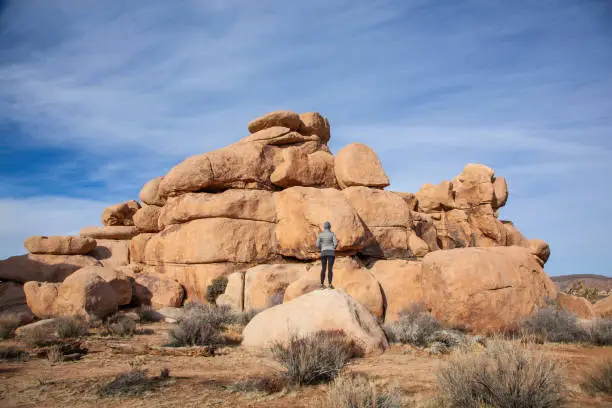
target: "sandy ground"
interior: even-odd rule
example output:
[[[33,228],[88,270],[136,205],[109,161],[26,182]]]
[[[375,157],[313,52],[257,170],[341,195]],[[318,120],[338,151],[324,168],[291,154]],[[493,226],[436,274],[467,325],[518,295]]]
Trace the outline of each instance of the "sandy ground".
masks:
[[[47,359],[29,359],[24,362],[0,362],[0,407],[6,407],[203,407],[261,407],[269,408],[292,407],[313,407],[326,392],[327,386],[323,385],[283,391],[273,394],[231,391],[227,387],[237,381],[277,372],[281,368],[264,352],[249,351],[237,346],[223,348],[215,357],[157,355],[149,347],[163,346],[170,324],[158,323],[141,326],[155,333],[126,339],[89,336],[85,342],[90,352],[79,361],[50,364]],[[387,352],[380,356],[352,360],[345,371],[364,373],[381,386],[395,385],[402,391],[405,406],[427,406],[437,393],[435,375],[436,369],[448,360],[449,356],[433,356],[409,346],[393,345]],[[566,376],[568,389],[567,396],[569,407],[612,407],[612,397],[594,397],[584,394],[579,387],[580,381],[592,365],[606,358],[612,358],[612,347],[545,344],[531,346],[558,360]],[[140,361],[150,373],[156,375],[164,368],[170,369],[170,379],[159,389],[136,398],[98,398],[95,393],[96,385],[110,381],[118,374],[129,371],[129,361]],[[3,341],[0,346],[18,344],[13,341]]]

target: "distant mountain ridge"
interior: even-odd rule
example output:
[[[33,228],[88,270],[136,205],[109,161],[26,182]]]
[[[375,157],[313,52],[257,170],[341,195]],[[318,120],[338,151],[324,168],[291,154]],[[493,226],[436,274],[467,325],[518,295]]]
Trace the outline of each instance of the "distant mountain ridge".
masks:
[[[551,276],[551,278],[559,288],[562,291],[566,290],[581,281],[586,288],[596,288],[602,291],[608,291],[612,290],[612,277],[602,276],[604,275],[588,274],[573,274],[569,275]]]

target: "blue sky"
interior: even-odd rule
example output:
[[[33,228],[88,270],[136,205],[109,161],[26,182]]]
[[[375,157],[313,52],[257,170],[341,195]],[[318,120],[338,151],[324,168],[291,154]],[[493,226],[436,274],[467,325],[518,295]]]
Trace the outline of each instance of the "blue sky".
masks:
[[[22,242],[29,235],[74,234],[83,226],[97,225],[104,206],[136,197],[143,183],[165,172],[186,157],[225,146],[247,135],[247,121],[271,110],[319,111],[331,119],[333,152],[354,141],[366,143],[377,151],[396,191],[417,191],[422,183],[452,179],[469,162],[484,163],[508,179],[510,197],[501,217],[512,220],[527,237],[544,239],[551,244],[552,256],[546,267],[548,274],[595,273],[612,276],[607,238],[611,229],[612,117],[612,6],[607,0],[461,1],[322,0],[298,1],[60,1],[0,1],[0,259],[25,252]]]

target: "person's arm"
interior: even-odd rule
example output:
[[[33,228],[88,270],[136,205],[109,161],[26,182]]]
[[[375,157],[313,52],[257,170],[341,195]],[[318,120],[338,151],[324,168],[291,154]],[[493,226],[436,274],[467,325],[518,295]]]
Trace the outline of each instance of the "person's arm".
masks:
[[[332,236],[333,238],[334,250],[338,245],[338,241],[335,234],[334,232]]]
[[[320,249],[321,245],[321,238],[320,233],[317,238],[316,245],[316,247]]]

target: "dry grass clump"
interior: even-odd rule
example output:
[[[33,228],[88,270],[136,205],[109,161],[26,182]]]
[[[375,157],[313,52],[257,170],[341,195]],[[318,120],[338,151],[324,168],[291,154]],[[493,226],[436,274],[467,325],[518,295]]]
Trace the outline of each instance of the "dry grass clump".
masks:
[[[88,333],[88,329],[89,325],[82,317],[77,316],[75,317],[60,317],[55,319],[54,324],[56,333],[59,338],[64,339],[78,338]]]
[[[170,377],[168,368],[162,369],[159,376],[153,377],[148,377],[146,369],[142,368],[142,364],[131,362],[130,364],[131,370],[120,374],[110,381],[96,387],[96,394],[100,397],[109,397],[124,398],[137,397],[154,390],[165,384]]]
[[[227,277],[219,277],[214,279],[211,284],[207,287],[205,296],[206,300],[212,304],[214,304],[218,296],[219,296],[225,292],[228,282]]]
[[[0,318],[0,339],[8,339],[14,337],[15,331],[21,324],[21,320],[19,316],[15,315],[7,315]]]
[[[126,337],[130,337],[134,336],[137,332],[137,326],[135,321],[131,318],[121,313],[117,313],[109,317],[108,317],[104,324],[104,334],[110,336]]]
[[[328,382],[337,377],[344,366],[353,357],[363,355],[362,350],[340,330],[330,330],[328,331],[321,331],[302,337],[291,335],[287,344],[277,342],[271,348],[272,355],[287,370],[285,374],[289,381],[296,385],[304,385]]]
[[[465,352],[458,354],[444,367],[438,373],[437,378],[442,397],[447,404],[454,407],[477,408],[483,406],[505,408],[517,407],[532,408],[550,408],[562,406],[563,400],[562,396],[563,382],[555,361],[540,354],[532,353],[519,343],[494,339],[488,343],[487,349],[477,355]]]
[[[192,302],[185,306],[185,315],[178,323],[177,327],[169,331],[169,345],[174,347],[189,346],[217,346],[226,344],[228,340],[225,335],[224,332],[228,326],[236,321],[236,316],[228,306],[219,306]]]
[[[235,313],[235,323],[242,326],[246,326],[260,311],[261,310],[255,309],[247,311]]]
[[[264,376],[238,381],[229,386],[228,389],[235,392],[262,392],[268,394],[278,393],[284,389],[287,382],[285,377],[274,375],[269,376]]]
[[[49,335],[48,330],[42,327],[34,327],[22,333],[18,336],[21,341],[29,348],[41,347],[53,343],[53,341],[49,339]]]
[[[592,344],[603,346],[608,345],[612,345],[612,319],[597,319],[593,321],[591,326],[588,331],[589,342],[594,343]]]
[[[318,402],[321,408],[397,408],[401,407],[401,399],[399,393],[394,389],[390,389],[382,391],[378,390],[374,382],[362,375],[348,376],[350,375],[342,375],[334,380],[330,385],[326,396]]]
[[[570,313],[564,309],[558,309],[554,306],[550,307],[542,308],[537,309],[535,313],[521,322],[521,328],[525,333],[530,334],[547,341],[554,342],[578,342],[588,340],[587,332],[580,326],[576,315]]]
[[[61,346],[55,345],[50,347],[47,351],[47,358],[50,363],[53,364],[61,362],[64,360],[64,354]]]
[[[0,347],[0,361],[22,361],[28,357],[28,353],[25,351],[12,346],[8,347]]]
[[[413,305],[409,309],[401,310],[397,321],[384,326],[384,330],[390,342],[397,342],[405,344],[411,344],[417,346],[426,346],[429,342],[429,338],[442,327],[440,322],[436,319],[427,311],[422,303]]]
[[[596,366],[592,372],[588,374],[582,384],[583,389],[592,394],[601,393],[612,395],[612,359],[609,359]]]
[[[137,311],[138,314],[141,322],[155,322],[159,320],[159,315],[151,306],[147,305],[142,305]]]

